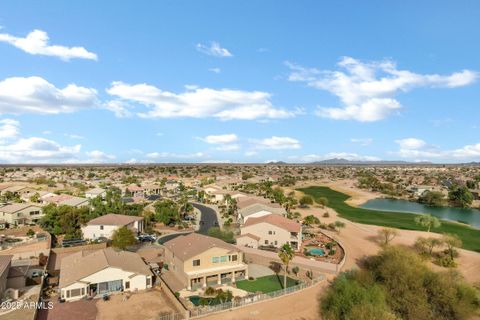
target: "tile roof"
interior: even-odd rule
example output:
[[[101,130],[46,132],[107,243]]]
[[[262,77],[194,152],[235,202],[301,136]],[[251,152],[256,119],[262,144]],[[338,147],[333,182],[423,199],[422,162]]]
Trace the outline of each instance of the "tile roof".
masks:
[[[112,248],[107,248],[90,253],[83,251],[77,252],[63,258],[61,262],[60,279],[59,286],[62,288],[74,283],[90,275],[109,267],[114,267],[119,268],[125,271],[132,272],[136,274],[151,275],[150,269],[144,262],[138,254],[126,251],[117,251]]]
[[[91,220],[86,224],[89,225],[109,225],[124,226],[136,221],[140,221],[144,219],[143,217],[117,214],[108,214],[96,218]]]
[[[294,221],[279,215],[271,214],[260,217],[256,218],[249,218],[246,222],[244,226],[245,227],[260,223],[266,223],[277,226],[290,232],[301,232],[301,225]]]
[[[188,260],[190,258],[202,253],[211,248],[217,247],[236,252],[239,250],[233,245],[216,238],[195,233],[191,233],[183,236],[179,236],[169,241],[165,242],[164,246],[172,252],[181,260],[184,261]]]

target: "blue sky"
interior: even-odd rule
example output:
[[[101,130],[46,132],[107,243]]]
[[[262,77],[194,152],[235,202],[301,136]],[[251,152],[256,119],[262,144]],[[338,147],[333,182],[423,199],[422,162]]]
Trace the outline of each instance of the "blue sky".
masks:
[[[480,87],[479,83],[480,61],[480,4],[476,1],[404,1],[396,3],[383,1],[257,1],[87,1],[1,1],[0,9],[0,163],[161,162],[263,162],[272,160],[307,162],[337,157],[361,160],[376,159],[445,162],[480,161]]]

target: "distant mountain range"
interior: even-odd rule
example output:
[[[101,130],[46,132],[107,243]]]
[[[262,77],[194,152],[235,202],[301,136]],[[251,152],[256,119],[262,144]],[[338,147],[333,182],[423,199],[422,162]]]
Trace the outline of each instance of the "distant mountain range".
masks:
[[[425,161],[415,162],[411,162],[399,160],[392,160],[390,161],[386,160],[370,161],[354,160],[350,160],[342,158],[332,158],[334,159],[330,159],[319,161],[312,162],[309,164],[315,164],[348,165],[358,164],[369,165],[401,165],[424,164],[432,164],[432,162]]]
[[[426,161],[416,162],[411,162],[399,160],[393,160],[389,161],[387,160],[369,161],[355,160],[350,160],[342,158],[332,158],[334,159],[329,159],[318,161],[307,163],[305,164],[322,165],[415,165],[419,165],[425,164],[423,165],[434,164],[431,162]],[[277,165],[288,164],[287,162],[281,161],[272,161],[267,164]],[[468,163],[471,164],[476,164],[474,163]]]

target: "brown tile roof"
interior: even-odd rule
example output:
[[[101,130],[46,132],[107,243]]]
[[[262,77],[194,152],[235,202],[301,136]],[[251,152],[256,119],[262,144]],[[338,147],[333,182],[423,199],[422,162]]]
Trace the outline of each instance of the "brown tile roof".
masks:
[[[218,247],[226,249],[232,251],[238,251],[238,249],[233,245],[216,238],[195,233],[191,233],[183,236],[179,236],[169,241],[165,242],[164,246],[169,250],[174,253],[176,257],[183,261],[202,253],[211,248]]]
[[[237,236],[237,238],[246,237],[252,238],[253,239],[259,241],[261,238],[250,233],[248,233],[241,235]]]
[[[124,226],[129,224],[135,221],[139,221],[144,219],[143,217],[114,214],[108,214],[96,218],[91,220],[86,224],[89,225],[109,225]]]
[[[271,200],[260,197],[241,197],[237,199],[237,205],[239,209],[241,209],[245,208],[254,204],[262,204],[267,205],[274,208],[278,208],[282,206],[276,203],[272,203]]]
[[[245,227],[260,223],[266,223],[271,224],[286,230],[290,232],[300,232],[301,228],[300,224],[294,221],[279,215],[274,214],[270,214],[256,218],[249,218],[244,225]]]
[[[138,254],[126,251],[117,251],[112,248],[107,248],[90,253],[83,251],[77,252],[63,258],[61,262],[60,277],[60,288],[65,287],[90,275],[109,267],[114,267],[119,268],[125,271],[132,272],[138,274],[151,275],[150,269],[144,262]]]
[[[35,207],[40,207],[36,204],[28,203],[15,203],[13,204],[8,205],[1,207],[0,208],[0,212],[10,213],[14,213],[21,210],[34,206]]]

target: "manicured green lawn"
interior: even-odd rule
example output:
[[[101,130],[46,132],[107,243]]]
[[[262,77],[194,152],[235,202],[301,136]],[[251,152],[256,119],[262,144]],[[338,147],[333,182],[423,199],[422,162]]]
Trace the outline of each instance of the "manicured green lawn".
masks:
[[[360,208],[351,206],[345,203],[349,196],[340,192],[331,189],[327,187],[318,186],[316,187],[300,188],[299,190],[311,196],[316,200],[320,197],[324,197],[328,199],[328,206],[337,211],[340,216],[354,222],[373,225],[384,226],[402,229],[417,230],[427,231],[415,223],[414,219],[417,215],[412,213],[390,212],[384,212]],[[480,252],[480,230],[456,223],[442,220],[442,226],[432,230],[432,232],[443,233],[451,233],[459,236],[463,243],[463,248],[466,249]]]
[[[283,289],[283,283],[284,279],[283,275],[269,275],[271,276],[266,276],[258,278],[252,281],[248,280],[243,280],[236,282],[237,288],[250,292],[259,292],[267,293]],[[287,287],[295,286],[297,283],[297,281],[291,278],[287,277]]]

